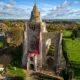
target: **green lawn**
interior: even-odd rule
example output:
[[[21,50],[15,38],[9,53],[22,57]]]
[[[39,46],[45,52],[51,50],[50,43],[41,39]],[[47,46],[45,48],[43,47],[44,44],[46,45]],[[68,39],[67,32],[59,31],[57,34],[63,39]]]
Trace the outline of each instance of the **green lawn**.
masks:
[[[21,64],[22,54],[22,47],[17,48],[16,46],[15,48],[13,47],[8,50],[10,50],[9,53],[10,54],[12,55],[12,60],[9,67],[7,69],[7,73],[12,76],[16,76],[21,77],[25,79],[26,77],[26,75],[24,71],[23,72],[23,68],[21,68]]]
[[[26,75],[22,69],[17,67],[11,66],[8,68],[7,69],[8,74],[12,76],[16,76],[21,77],[25,79],[26,77]],[[16,69],[15,70],[15,68],[16,68]]]
[[[72,40],[70,37],[70,36],[72,32],[73,31],[65,31],[63,32],[64,34],[64,39],[66,42],[67,51],[69,59],[69,61],[75,61],[79,63],[80,65],[80,41],[78,39]]]
[[[63,31],[63,36],[70,37],[70,36],[72,33],[72,31],[70,30],[67,30]]]
[[[76,61],[80,63],[79,60],[80,62],[80,41],[78,39],[72,40],[71,38],[69,39],[65,38],[64,40],[66,41],[67,50],[68,56],[70,61]]]
[[[75,77],[80,79],[80,40],[77,39],[77,38],[74,40],[73,41],[71,37],[70,39],[70,36],[72,32],[73,31],[63,31],[63,38],[66,42],[67,53],[69,61],[73,66],[72,68],[73,68],[75,75]]]

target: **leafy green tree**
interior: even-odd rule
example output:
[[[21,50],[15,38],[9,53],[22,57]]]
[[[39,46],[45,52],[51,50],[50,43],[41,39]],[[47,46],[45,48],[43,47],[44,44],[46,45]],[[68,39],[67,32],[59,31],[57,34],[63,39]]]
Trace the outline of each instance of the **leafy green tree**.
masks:
[[[0,48],[4,47],[3,46],[3,43],[1,41],[0,43]]]
[[[12,26],[12,22],[7,20],[5,20],[4,23],[9,27],[11,27]]]
[[[23,28],[16,24],[14,24],[11,29],[8,33],[8,36],[11,37],[11,45],[14,46],[12,45],[17,46],[21,45],[23,37]]]
[[[71,36],[72,40],[76,40],[74,39],[76,38],[74,33],[72,33]]]
[[[72,80],[73,76],[73,70],[70,68],[66,68],[62,70],[61,76],[63,76],[64,80]]]
[[[71,34],[74,34],[77,39],[77,29],[72,31],[74,32]]]
[[[77,37],[80,38],[80,30],[77,30]]]
[[[8,28],[6,24],[2,23],[0,23],[0,28],[3,29],[1,30],[5,32],[7,29]]]

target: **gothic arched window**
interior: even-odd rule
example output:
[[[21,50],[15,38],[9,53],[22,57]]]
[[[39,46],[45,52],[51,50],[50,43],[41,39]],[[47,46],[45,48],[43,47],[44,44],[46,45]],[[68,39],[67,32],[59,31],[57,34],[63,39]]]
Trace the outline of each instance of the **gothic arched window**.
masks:
[[[34,34],[31,40],[31,45],[30,45],[32,50],[35,50],[36,48],[36,44],[37,38]]]

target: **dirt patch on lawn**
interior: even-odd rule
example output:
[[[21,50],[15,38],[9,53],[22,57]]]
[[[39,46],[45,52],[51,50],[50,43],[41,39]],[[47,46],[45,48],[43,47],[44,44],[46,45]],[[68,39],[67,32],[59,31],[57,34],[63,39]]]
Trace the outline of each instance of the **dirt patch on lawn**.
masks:
[[[10,64],[11,60],[12,59],[10,55],[1,55],[0,58],[0,64],[5,66],[6,67]]]

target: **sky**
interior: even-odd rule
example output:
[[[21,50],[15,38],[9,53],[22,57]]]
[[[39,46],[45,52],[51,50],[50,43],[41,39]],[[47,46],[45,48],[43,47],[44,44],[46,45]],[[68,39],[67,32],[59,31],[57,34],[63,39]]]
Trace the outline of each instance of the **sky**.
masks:
[[[80,19],[80,0],[36,0],[36,2],[37,5],[39,9],[41,14],[41,18],[44,19]],[[0,19],[30,19],[31,12],[33,8],[35,1],[35,0],[0,0]]]

